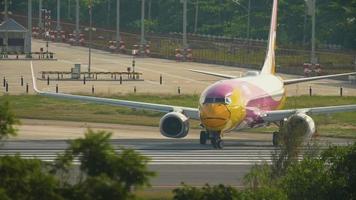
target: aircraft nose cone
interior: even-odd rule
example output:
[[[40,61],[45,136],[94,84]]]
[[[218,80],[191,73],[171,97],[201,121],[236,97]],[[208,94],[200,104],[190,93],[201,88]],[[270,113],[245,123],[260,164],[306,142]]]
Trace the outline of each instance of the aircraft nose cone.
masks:
[[[201,106],[200,113],[201,121],[204,126],[209,129],[213,129],[220,130],[226,125],[230,118],[230,112],[226,106],[227,105],[221,104],[205,104]]]

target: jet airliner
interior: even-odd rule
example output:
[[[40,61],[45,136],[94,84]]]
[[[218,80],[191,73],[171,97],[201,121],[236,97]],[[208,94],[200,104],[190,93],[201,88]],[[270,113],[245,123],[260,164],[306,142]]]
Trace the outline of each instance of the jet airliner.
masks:
[[[217,76],[225,79],[208,86],[203,92],[200,97],[198,108],[192,108],[168,105],[156,104],[122,100],[69,94],[49,92],[41,91],[37,89],[32,63],[31,68],[34,89],[38,94],[48,96],[61,98],[74,99],[90,102],[141,109],[151,110],[166,113],[160,120],[160,131],[162,135],[172,138],[184,138],[189,132],[189,119],[196,119],[201,121],[202,130],[200,134],[200,144],[206,144],[209,139],[213,147],[219,149],[223,148],[223,144],[222,136],[227,133],[233,130],[252,128],[273,123],[277,124],[280,127],[284,124],[298,121],[304,125],[303,133],[305,138],[311,137],[316,131],[314,120],[308,115],[315,114],[325,114],[339,112],[356,111],[356,104],[351,105],[320,107],[296,109],[282,110],[284,104],[286,100],[286,93],[285,86],[290,84],[348,75],[356,74],[356,72],[288,80],[284,80],[275,74],[275,52],[277,21],[277,14],[278,0],[273,1],[272,13],[267,51],[264,63],[260,72],[255,71],[246,73],[245,77],[237,77],[229,75],[196,70],[190,70],[199,73]],[[274,132],[272,141],[274,145],[277,145],[278,132]]]

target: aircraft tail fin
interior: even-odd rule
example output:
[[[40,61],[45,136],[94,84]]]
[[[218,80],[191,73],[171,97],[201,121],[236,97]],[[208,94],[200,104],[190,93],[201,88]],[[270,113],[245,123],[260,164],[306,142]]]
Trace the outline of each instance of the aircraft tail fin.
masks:
[[[267,52],[263,67],[262,66],[261,74],[275,74],[275,69],[276,65],[275,60],[275,52],[276,42],[277,22],[277,16],[278,4],[278,0],[274,0],[273,3],[272,14],[270,28],[268,44],[267,48]]]

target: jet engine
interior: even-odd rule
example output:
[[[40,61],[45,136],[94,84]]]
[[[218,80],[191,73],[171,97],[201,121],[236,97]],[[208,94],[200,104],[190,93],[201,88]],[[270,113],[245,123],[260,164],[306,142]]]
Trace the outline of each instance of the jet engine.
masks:
[[[300,133],[301,135],[302,136],[306,138],[311,138],[316,131],[316,127],[313,119],[309,116],[303,113],[300,113],[290,116],[287,121],[287,126],[289,130],[292,134],[296,134]]]
[[[189,130],[189,121],[187,117],[183,114],[179,112],[170,112],[163,116],[160,121],[160,133],[166,137],[175,138],[182,138],[186,136],[188,134]]]

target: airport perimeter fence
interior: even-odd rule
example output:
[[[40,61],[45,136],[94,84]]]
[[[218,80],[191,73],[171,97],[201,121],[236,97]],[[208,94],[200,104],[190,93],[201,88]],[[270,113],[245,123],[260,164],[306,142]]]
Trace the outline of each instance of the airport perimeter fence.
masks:
[[[189,46],[192,50],[193,57],[193,61],[214,64],[220,64],[255,69],[260,69],[265,57],[266,51],[266,46],[267,42],[263,40],[254,40],[234,39],[223,37],[210,36],[202,38],[195,35],[188,34],[188,42]],[[356,70],[356,52],[348,51],[343,52],[337,51],[319,50],[315,53],[322,68],[324,74],[339,73],[354,70]],[[277,71],[280,72],[294,74],[303,74],[303,64],[309,62],[310,58],[310,51],[301,49],[287,49],[282,47],[276,50]],[[182,48],[182,40],[179,34],[163,35],[152,34],[148,33],[145,38],[150,47],[150,56],[159,58],[176,59],[176,49]],[[96,28],[96,31],[92,32],[92,47],[104,50],[109,50],[108,45],[109,41],[115,40],[116,31],[102,28]],[[140,39],[140,34],[121,32],[120,36],[126,47],[126,54],[131,54],[134,45],[139,45]],[[69,34],[75,30],[75,24],[62,22],[61,25],[62,30]],[[79,27],[85,38],[84,45],[88,46],[88,31],[83,31],[87,26],[81,26]],[[15,19],[21,23],[26,24],[26,17],[19,15],[14,15]],[[36,17],[34,19],[33,24],[37,23]],[[52,23],[55,28],[55,21]]]

